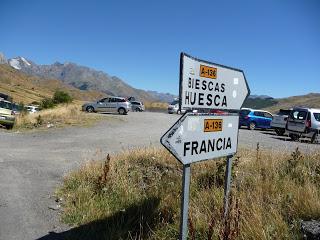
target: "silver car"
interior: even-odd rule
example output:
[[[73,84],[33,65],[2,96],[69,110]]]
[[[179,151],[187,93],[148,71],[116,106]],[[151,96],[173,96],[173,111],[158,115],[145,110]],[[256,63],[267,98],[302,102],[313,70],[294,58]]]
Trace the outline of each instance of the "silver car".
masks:
[[[124,115],[128,113],[130,111],[131,107],[131,103],[124,98],[118,97],[108,97],[100,100],[96,102],[87,103],[82,106],[82,110],[84,111],[91,112],[117,112]]]
[[[169,104],[168,107],[168,113],[171,114],[175,113],[179,114],[183,113],[182,114],[186,112],[186,110],[185,109],[181,109],[181,112],[179,109],[179,100],[175,100]]]
[[[144,102],[132,101],[131,100],[132,110],[135,111],[140,112],[145,111],[145,107],[143,103]]]
[[[289,133],[289,137],[294,141],[299,140],[300,137],[306,137],[311,139],[311,142],[319,142],[320,134],[320,109],[306,108],[293,108],[288,118],[286,129]]]

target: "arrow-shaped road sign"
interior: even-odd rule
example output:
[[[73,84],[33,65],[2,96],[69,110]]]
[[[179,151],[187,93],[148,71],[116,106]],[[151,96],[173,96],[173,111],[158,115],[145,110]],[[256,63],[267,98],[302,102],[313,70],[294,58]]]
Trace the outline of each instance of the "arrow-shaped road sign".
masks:
[[[244,73],[242,70],[237,69],[213,63],[195,58],[181,52],[180,63],[180,102],[181,104],[180,109],[186,108],[199,109],[226,109],[239,110],[250,92]]]
[[[237,152],[239,116],[231,114],[226,115],[206,114],[200,114],[186,113],[162,136],[161,141],[162,145],[168,149],[182,164],[189,164],[198,161],[232,155]]]

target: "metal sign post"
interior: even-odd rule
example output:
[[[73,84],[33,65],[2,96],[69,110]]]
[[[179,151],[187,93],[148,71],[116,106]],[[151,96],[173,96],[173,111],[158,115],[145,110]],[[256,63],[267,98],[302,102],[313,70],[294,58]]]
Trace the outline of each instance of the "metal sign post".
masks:
[[[188,212],[189,200],[190,180],[190,171],[191,167],[190,164],[187,164],[183,166],[183,175],[182,192],[181,211],[180,230],[180,240],[184,240],[187,239],[188,229]]]
[[[224,219],[226,219],[228,215],[229,209],[229,198],[231,185],[232,171],[232,164],[233,156],[231,155],[232,156],[227,156],[227,162],[226,167],[225,180],[224,197]]]
[[[239,110],[250,92],[245,76],[242,70],[237,69],[213,63],[195,58],[181,52],[180,61],[180,67],[179,106],[180,110],[186,110],[197,109],[208,113],[185,113],[161,138],[161,144],[183,164],[182,194],[181,205],[180,240],[186,240],[188,233],[188,213],[190,182],[190,173],[191,163],[227,156],[227,160],[225,180],[224,207],[224,218],[228,217],[229,205],[229,198],[231,182],[232,157],[237,152],[238,138],[239,115],[225,112],[219,114],[211,113],[211,109],[234,110]]]

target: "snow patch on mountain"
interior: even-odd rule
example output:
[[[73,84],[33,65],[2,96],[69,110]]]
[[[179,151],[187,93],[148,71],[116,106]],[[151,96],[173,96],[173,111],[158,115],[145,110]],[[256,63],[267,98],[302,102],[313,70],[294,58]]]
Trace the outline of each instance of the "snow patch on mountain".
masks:
[[[18,59],[14,58],[12,59],[10,59],[9,62],[10,66],[11,66],[16,69],[19,70],[21,70],[21,67]]]
[[[20,58],[23,62],[29,66],[31,66],[31,65],[24,57],[20,57]]]

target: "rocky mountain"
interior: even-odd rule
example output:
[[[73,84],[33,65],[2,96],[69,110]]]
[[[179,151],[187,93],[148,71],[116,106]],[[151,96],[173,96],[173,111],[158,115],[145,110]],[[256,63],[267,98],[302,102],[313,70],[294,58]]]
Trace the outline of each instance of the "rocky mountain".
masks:
[[[259,99],[270,100],[275,99],[273,97],[266,95],[251,95],[250,94],[249,99]]]
[[[107,73],[73,63],[69,62],[62,63],[56,62],[50,65],[39,65],[23,57],[17,57],[8,60],[9,65],[18,70],[33,76],[49,79],[58,79],[67,84],[82,90],[91,90],[100,91],[110,95],[127,97],[132,96],[143,101],[162,101],[170,99],[169,95],[158,93],[151,91],[146,91],[132,87],[121,79],[115,76],[111,76]]]
[[[155,91],[146,91],[156,99],[161,102],[164,102],[169,103],[173,101],[174,99],[178,98],[178,96],[168,93],[162,93]]]

